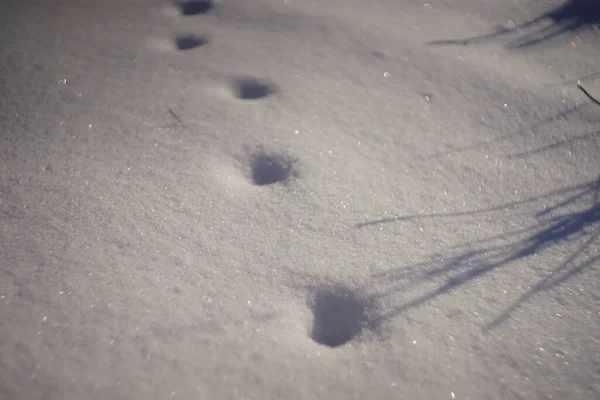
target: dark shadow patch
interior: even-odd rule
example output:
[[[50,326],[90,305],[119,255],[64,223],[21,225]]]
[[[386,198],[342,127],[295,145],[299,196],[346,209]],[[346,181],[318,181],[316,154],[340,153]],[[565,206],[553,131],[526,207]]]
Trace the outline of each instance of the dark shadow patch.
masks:
[[[255,78],[244,77],[234,79],[232,86],[234,96],[240,99],[249,100],[259,99],[267,97],[275,91],[274,87],[268,83],[267,83]]]
[[[176,3],[182,15],[186,16],[190,16],[208,13],[208,12],[212,10],[214,6],[213,1],[209,0],[183,0]]]
[[[182,51],[194,49],[208,43],[208,41],[206,38],[194,35],[180,35],[175,38],[175,45],[177,49]]]
[[[333,348],[341,346],[357,338],[366,330],[373,330],[377,328],[372,314],[374,307],[370,300],[349,288],[339,285],[328,285],[316,289],[308,304],[313,314],[312,326],[309,331],[309,335],[312,340],[319,344]]]
[[[497,40],[508,40],[506,47],[512,49],[529,47],[548,41],[565,34],[577,35],[583,31],[596,27],[600,24],[600,3],[596,0],[569,0],[562,5],[550,11],[520,25],[507,28],[500,28],[495,33],[464,39],[430,41],[429,45],[467,45],[490,42]],[[544,25],[544,21],[549,22]]]
[[[277,183],[284,183],[296,176],[296,172],[294,169],[295,160],[283,155],[274,153],[269,153],[261,150],[250,156],[250,163],[251,179],[253,184],[261,186],[274,184]]]

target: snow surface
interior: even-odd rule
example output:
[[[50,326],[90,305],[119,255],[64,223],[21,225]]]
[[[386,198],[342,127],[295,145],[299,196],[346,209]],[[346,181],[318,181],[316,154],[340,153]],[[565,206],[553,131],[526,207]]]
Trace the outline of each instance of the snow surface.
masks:
[[[599,2],[588,0],[468,0],[419,2],[411,0],[227,0],[181,4],[160,1],[4,0],[0,10],[0,399],[600,399],[600,109],[575,87],[578,78],[589,92],[600,96]]]

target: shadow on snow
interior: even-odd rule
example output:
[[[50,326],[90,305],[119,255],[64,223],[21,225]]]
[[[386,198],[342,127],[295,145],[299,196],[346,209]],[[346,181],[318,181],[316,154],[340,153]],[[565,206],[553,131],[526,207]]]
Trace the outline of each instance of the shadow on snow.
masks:
[[[437,261],[424,262],[407,268],[396,269],[379,274],[375,277],[395,282],[403,282],[410,286],[437,278],[446,280],[440,287],[397,307],[382,317],[389,318],[410,308],[424,304],[496,269],[510,266],[515,261],[539,254],[552,247],[566,243],[574,243],[578,246],[574,251],[563,259],[550,271],[498,317],[486,325],[486,329],[491,329],[506,320],[511,313],[536,294],[550,289],[600,262],[600,252],[598,248],[600,233],[600,175],[596,180],[555,191],[521,201],[506,204],[483,210],[443,214],[415,215],[376,220],[356,225],[357,228],[393,222],[411,223],[412,221],[428,219],[447,219],[473,217],[495,212],[509,210],[516,211],[520,208],[549,202],[553,204],[535,215],[538,222],[521,229],[451,248],[449,256],[436,255]],[[382,297],[397,291],[400,287],[395,287],[378,295]]]
[[[429,45],[468,45],[499,40],[508,40],[506,47],[510,49],[526,48],[551,40],[567,33],[577,34],[600,24],[600,3],[596,0],[570,0],[562,5],[527,22],[509,29],[503,27],[496,32],[490,34],[464,39],[430,41]]]
[[[534,149],[528,149],[512,154],[505,156],[509,159],[519,158],[540,153],[550,153],[557,150],[567,148],[572,148],[579,144],[584,144],[589,147],[600,149],[600,129],[592,129],[582,133],[570,134],[565,138],[557,138],[556,135],[548,135],[548,125],[574,117],[580,118],[586,118],[589,125],[597,125],[598,121],[596,115],[600,115],[597,108],[590,109],[589,106],[596,107],[591,101],[570,107],[563,110],[550,117],[545,118],[528,126],[509,133],[504,134],[492,139],[457,147],[453,147],[425,155],[429,157],[435,157],[446,156],[450,154],[464,152],[476,149],[489,148],[505,140],[519,137],[532,139],[532,135],[536,136],[534,141],[547,142]]]

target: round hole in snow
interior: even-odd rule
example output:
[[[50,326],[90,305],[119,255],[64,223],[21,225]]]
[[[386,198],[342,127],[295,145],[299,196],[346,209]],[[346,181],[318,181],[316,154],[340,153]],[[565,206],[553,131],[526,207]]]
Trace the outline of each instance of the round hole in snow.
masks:
[[[234,80],[233,84],[233,88],[235,96],[240,99],[249,100],[260,99],[268,96],[274,92],[274,88],[270,85],[255,78],[250,78],[239,78]]]
[[[262,186],[287,181],[294,175],[293,170],[293,161],[279,154],[271,154],[260,152],[251,157],[251,174],[252,182],[256,185]]]
[[[201,14],[204,14],[210,11],[213,7],[213,2],[210,0],[185,0],[177,2],[183,16],[189,16]]]
[[[178,50],[190,50],[201,46],[207,43],[207,39],[205,38],[193,35],[182,35],[175,38],[175,44]]]
[[[361,334],[364,330],[373,328],[374,323],[369,317],[369,312],[371,308],[370,301],[362,298],[347,288],[334,286],[320,289],[315,293],[313,300],[311,298],[310,304],[313,314],[313,321],[310,333],[310,338],[319,344],[334,348],[346,344]]]

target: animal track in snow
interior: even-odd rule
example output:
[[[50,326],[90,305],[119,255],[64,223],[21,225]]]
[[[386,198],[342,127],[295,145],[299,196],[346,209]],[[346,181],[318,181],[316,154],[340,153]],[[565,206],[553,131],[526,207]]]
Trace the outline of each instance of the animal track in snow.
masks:
[[[245,77],[243,78],[238,78],[233,81],[232,87],[235,97],[246,100],[251,99],[260,99],[268,96],[275,91],[272,85],[261,81],[255,78]]]
[[[209,42],[205,37],[193,35],[180,35],[175,38],[175,45],[178,50],[190,50],[201,46]]]
[[[213,6],[213,2],[210,0],[181,0],[177,2],[177,6],[178,6],[182,15],[187,16],[191,16],[200,14],[204,14],[212,10]]]
[[[252,183],[260,186],[286,182],[290,179],[296,176],[296,172],[294,168],[294,160],[289,157],[275,153],[270,153],[260,150],[250,156],[250,170]]]
[[[366,330],[377,330],[378,324],[374,314],[375,308],[371,299],[362,296],[351,289],[340,285],[328,286],[316,289],[313,296],[308,302],[313,314],[313,322],[309,332],[310,338],[317,343],[332,348],[344,345],[360,336]]]

